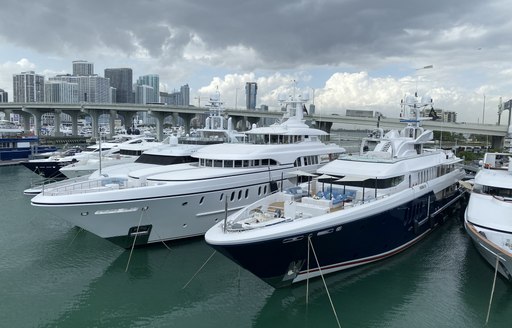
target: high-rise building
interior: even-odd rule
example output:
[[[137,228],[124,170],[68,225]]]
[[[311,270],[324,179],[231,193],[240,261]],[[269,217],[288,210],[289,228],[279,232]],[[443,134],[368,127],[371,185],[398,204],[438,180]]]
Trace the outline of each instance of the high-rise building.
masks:
[[[182,102],[180,105],[185,106],[190,106],[190,89],[188,84],[181,86],[180,90]]]
[[[44,102],[44,76],[37,74],[33,71],[29,71],[13,75],[13,84],[14,102]]]
[[[77,60],[72,62],[73,70],[73,75],[76,76],[90,76],[94,75],[94,66],[93,64],[83,60]]]
[[[188,85],[189,84],[187,84],[180,87],[180,91],[176,91],[171,93],[165,92],[160,92],[160,102],[171,105],[188,106],[190,106],[190,89]]]
[[[255,109],[256,107],[257,84],[256,82],[255,82],[247,82],[245,87],[246,99],[246,108],[249,109]]]
[[[139,90],[137,88],[136,92],[136,103],[155,103],[159,102],[159,75],[155,74],[140,76],[137,81],[136,86],[147,86],[151,87],[151,93],[145,95],[145,99],[144,102],[140,102],[142,98],[137,97]],[[145,90],[149,92],[147,88]]]
[[[0,89],[0,102],[8,102],[8,93],[2,89]]]
[[[56,103],[79,103],[78,96],[78,83],[73,83],[65,81],[50,80],[45,83],[45,102]]]
[[[134,103],[133,82],[133,73],[131,68],[106,68],[104,76],[110,80],[110,86],[116,88],[116,103]]]
[[[49,81],[64,81],[77,84],[77,96],[78,102],[101,103],[111,103],[112,97],[112,90],[110,86],[110,82],[108,78],[101,77],[96,75],[92,76],[76,76],[67,74],[65,75],[58,75],[55,77],[49,78]]]
[[[153,87],[148,85],[136,85],[135,88],[135,103],[142,104],[153,103],[157,102],[155,96]]]

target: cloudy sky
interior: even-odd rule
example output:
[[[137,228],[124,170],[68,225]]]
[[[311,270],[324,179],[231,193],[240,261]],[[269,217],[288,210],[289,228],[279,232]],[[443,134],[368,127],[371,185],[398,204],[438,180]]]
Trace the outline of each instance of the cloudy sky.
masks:
[[[0,88],[8,91],[12,102],[12,75],[31,70],[48,77],[57,74],[72,73],[72,60],[85,60],[94,63],[95,72],[103,77],[105,68],[132,67],[135,81],[142,74],[160,74],[161,90],[173,91],[185,83],[191,87],[191,103],[195,105],[218,88],[226,107],[244,106],[244,82],[258,82],[258,105],[277,106],[278,94],[290,87],[294,79],[302,92],[308,92],[319,113],[344,115],[347,108],[378,110],[391,117],[399,115],[399,103],[404,94],[412,92],[428,93],[435,100],[435,107],[457,111],[459,121],[478,122],[492,123],[496,123],[499,98],[512,99],[512,56],[510,2],[503,0],[429,0],[260,0],[256,1],[240,0],[95,0],[76,0],[4,1],[0,15]],[[419,69],[432,64],[433,69]]]

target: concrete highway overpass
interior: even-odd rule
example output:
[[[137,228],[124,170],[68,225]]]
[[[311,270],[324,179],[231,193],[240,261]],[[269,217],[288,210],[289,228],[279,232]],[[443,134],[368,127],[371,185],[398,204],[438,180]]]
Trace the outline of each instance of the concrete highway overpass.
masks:
[[[30,130],[29,122],[32,117],[35,124],[35,131],[39,131],[41,126],[41,116],[46,113],[65,113],[71,116],[72,122],[73,134],[78,135],[78,121],[80,117],[90,116],[92,120],[93,136],[98,136],[98,120],[100,115],[108,114],[111,131],[114,131],[114,120],[117,115],[122,116],[125,122],[132,122],[137,112],[147,112],[156,119],[157,136],[161,139],[163,135],[163,122],[166,117],[172,116],[175,123],[178,116],[184,119],[186,132],[190,130],[190,121],[198,114],[204,114],[210,110],[206,107],[183,106],[154,104],[107,104],[87,103],[73,104],[51,103],[0,103],[0,111],[5,112],[8,118],[11,113],[20,114],[24,119],[24,130]],[[451,123],[436,121],[423,121],[423,127],[436,131],[475,134],[491,136],[493,145],[502,143],[507,131],[507,126],[501,125],[466,123]],[[332,115],[320,115],[316,114],[304,117],[309,121],[313,122],[317,127],[329,132],[334,124],[353,129],[371,129],[377,127],[377,118],[356,117]],[[240,122],[257,123],[261,118],[281,118],[283,113],[279,111],[267,111],[225,108],[226,114],[233,118],[236,127]],[[379,124],[384,129],[400,128],[404,126],[397,118],[381,118]],[[60,126],[59,115],[55,115],[57,133]],[[245,123],[238,125],[245,128]]]

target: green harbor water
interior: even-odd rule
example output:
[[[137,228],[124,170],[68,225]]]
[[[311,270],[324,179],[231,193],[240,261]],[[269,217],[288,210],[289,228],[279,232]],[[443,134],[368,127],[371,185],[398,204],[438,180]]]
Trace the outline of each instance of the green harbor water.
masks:
[[[275,290],[213,250],[200,238],[185,241],[168,243],[168,248],[162,244],[134,250],[133,254],[89,233],[83,231],[30,205],[30,199],[22,193],[37,176],[22,166],[0,167],[1,208],[0,251],[0,326],[5,327],[316,327],[338,327],[329,296],[342,327],[485,327],[495,271],[479,256],[462,227],[458,217],[454,217],[411,249],[381,262],[326,276],[327,292],[321,279],[311,280],[308,289],[305,283],[285,289]],[[487,327],[512,327],[512,286],[499,276],[496,281]]]

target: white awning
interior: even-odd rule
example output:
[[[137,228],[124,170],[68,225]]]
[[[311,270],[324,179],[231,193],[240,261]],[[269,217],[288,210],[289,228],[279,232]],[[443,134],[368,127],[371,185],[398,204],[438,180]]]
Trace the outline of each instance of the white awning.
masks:
[[[301,176],[316,177],[317,175],[307,172],[300,170],[297,170],[286,173],[286,174],[290,176]]]
[[[346,176],[344,177],[335,181],[339,182],[360,182],[368,180],[370,178],[366,177],[350,176]]]

